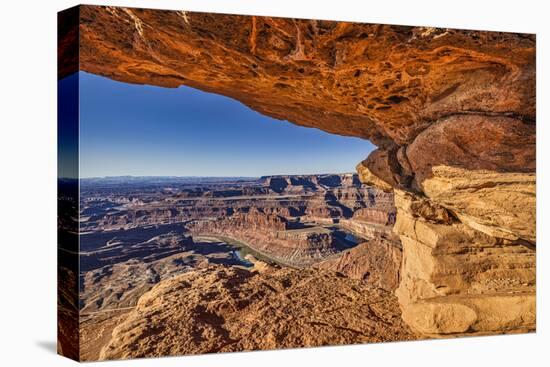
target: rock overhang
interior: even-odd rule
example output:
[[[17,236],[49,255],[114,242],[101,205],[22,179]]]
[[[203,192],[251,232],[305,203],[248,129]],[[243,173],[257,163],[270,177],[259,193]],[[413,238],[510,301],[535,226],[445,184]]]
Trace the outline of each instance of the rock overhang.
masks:
[[[305,126],[319,128],[329,132],[369,139],[381,148],[410,144],[421,131],[441,118],[466,113],[511,116],[529,122],[535,121],[535,36],[523,34],[309,20],[92,6],[80,6],[79,53],[80,69],[124,82],[174,87],[185,85],[229,96],[264,114]],[[60,30],[67,37],[75,35],[72,28],[68,27]]]
[[[357,166],[362,180],[389,191],[396,190],[412,196],[414,204],[398,208],[398,216],[411,225],[396,229],[404,241],[409,267],[404,266],[400,300],[406,316],[420,306],[431,311],[427,315],[450,325],[454,322],[434,302],[421,298],[438,287],[438,274],[425,267],[428,279],[419,279],[411,264],[439,261],[432,253],[421,254],[423,246],[410,231],[422,222],[437,222],[436,233],[446,233],[450,228],[462,228],[456,233],[476,233],[474,237],[491,236],[496,244],[492,250],[506,260],[497,265],[484,251],[485,245],[472,242],[470,252],[478,254],[459,260],[483,281],[497,273],[504,279],[519,277],[516,262],[521,265],[527,288],[526,309],[534,307],[535,181],[535,136],[536,132],[535,75],[536,36],[525,34],[353,23],[92,6],[79,6],[79,24],[59,29],[61,39],[79,36],[79,64],[62,65],[60,77],[82,70],[124,82],[173,87],[185,85],[234,98],[260,113],[303,126],[318,128],[331,133],[369,139],[379,148]],[[464,301],[459,295],[456,308],[472,307],[477,325],[483,325],[486,317],[521,317],[520,313],[510,316],[505,309],[491,308],[490,315],[471,306],[477,302],[502,302],[485,283]],[[509,255],[522,243],[528,243],[533,251],[522,250],[514,256]],[[408,317],[409,324],[419,330],[423,321]],[[513,327],[532,329],[531,318],[527,326],[519,322]],[[62,47],[60,53],[70,55],[76,51]],[[467,284],[464,279],[455,280],[456,285]],[[458,259],[453,252],[449,257],[453,263]],[[485,268],[497,267],[489,274]],[[490,329],[480,326],[478,332]],[[468,291],[457,287],[455,292]]]

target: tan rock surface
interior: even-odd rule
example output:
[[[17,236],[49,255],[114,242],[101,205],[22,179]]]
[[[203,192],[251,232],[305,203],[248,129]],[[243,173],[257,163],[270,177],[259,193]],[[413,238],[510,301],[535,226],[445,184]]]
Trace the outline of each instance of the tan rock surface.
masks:
[[[453,218],[451,213],[443,207],[423,197],[400,190],[396,190],[395,195],[396,205],[401,212],[405,212],[414,217],[419,217],[429,222],[436,223],[442,223],[449,224],[453,222]]]
[[[413,195],[396,190],[397,221],[393,230],[400,235],[403,248],[403,266],[401,270],[401,281],[396,293],[402,306],[404,320],[419,334],[434,336],[461,335],[467,333],[491,333],[530,331],[535,329],[535,293],[536,275],[534,247],[522,241],[514,241],[491,236],[459,221],[448,224],[429,221],[411,210],[411,203],[416,201]]]
[[[407,321],[425,333],[489,332],[532,327],[530,310],[534,309],[535,179],[535,35],[522,34],[257,17],[88,6],[80,6],[80,66],[82,70],[126,82],[174,87],[185,85],[232,97],[263,114],[332,133],[369,139],[381,149],[357,167],[361,180],[388,191],[396,187],[416,194],[421,206],[398,209],[398,233],[402,238],[405,258],[400,289],[400,302],[407,316],[412,304],[425,302],[429,295],[440,294],[437,304],[430,303],[424,322],[406,316]],[[528,295],[512,308],[498,292],[520,290]],[[440,307],[447,291],[456,295],[459,306]],[[427,229],[423,235],[435,244],[435,249],[417,238],[421,225]],[[74,29],[61,29],[61,42],[74,36]],[[61,64],[61,77],[77,70]],[[488,285],[482,285],[481,278],[495,287],[493,294],[485,295]],[[528,315],[524,320],[519,316],[524,310]],[[449,254],[438,258],[439,250]],[[435,279],[444,279],[442,288]],[[467,321],[457,324],[458,317]]]
[[[386,191],[391,191],[391,188],[396,187],[404,187],[408,186],[408,179],[401,175],[401,167],[397,157],[397,153],[395,149],[385,150],[376,149],[362,162],[357,167],[360,179],[364,182],[372,181],[371,185],[382,188]]]
[[[444,166],[433,167],[432,177],[423,181],[424,191],[434,202],[453,211],[461,221],[476,229],[496,237],[511,239],[524,239],[534,244],[536,240],[536,177],[535,173],[508,172],[504,173],[480,170],[476,171]]]
[[[396,237],[392,232],[392,224],[386,225],[382,225],[362,220],[353,219],[343,219],[339,220],[339,226],[351,232],[355,235],[361,238],[366,239],[371,239],[384,238],[395,239]]]
[[[389,291],[393,291],[398,287],[400,279],[400,271],[402,259],[402,252],[400,243],[381,238],[377,238],[370,241],[362,243],[351,249],[345,251],[337,257],[325,261],[315,266],[320,268],[335,271],[354,279],[361,279],[365,281],[369,284]]]
[[[393,179],[388,182],[374,174],[374,172],[367,165],[369,162],[366,160],[360,162],[356,167],[360,180],[367,185],[373,186],[385,192],[391,192],[393,189],[392,183],[395,181]]]
[[[408,340],[416,338],[402,322],[398,305],[395,298],[391,293],[369,286],[361,281],[339,276],[331,272],[315,270],[269,269],[260,273],[234,268],[211,267],[203,270],[191,272],[160,283],[140,299],[137,307],[129,313],[127,319],[114,329],[112,338],[101,352],[101,359],[129,358],[266,349],[287,348],[400,340]]]
[[[416,184],[426,196],[436,203],[452,210],[464,222],[471,226],[494,236],[512,239],[520,238],[534,243],[536,218],[535,175],[536,164],[535,133],[535,126],[513,118],[505,117],[473,115],[451,116],[431,126],[418,135],[412,144],[407,147],[406,156],[415,175]]]
[[[444,299],[429,300],[415,303],[405,308],[402,319],[423,335],[436,337],[457,336],[468,334],[478,335],[529,332],[536,328],[535,294],[496,294],[480,296],[448,297]]]

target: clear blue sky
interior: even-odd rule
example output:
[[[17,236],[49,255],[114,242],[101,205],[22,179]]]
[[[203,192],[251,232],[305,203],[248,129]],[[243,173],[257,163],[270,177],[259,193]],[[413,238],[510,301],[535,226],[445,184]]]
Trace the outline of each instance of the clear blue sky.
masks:
[[[175,89],[122,83],[80,71],[80,177],[116,176],[123,175],[146,176],[253,176],[280,174],[295,174],[353,172],[356,164],[367,156],[374,147],[370,142],[356,138],[332,135],[316,129],[300,127],[285,121],[276,120],[257,113],[233,99],[183,86]]]
[[[61,178],[78,178],[78,139],[79,135],[78,124],[79,88],[79,83],[78,74],[72,74],[59,81],[57,90],[58,98],[58,177]]]

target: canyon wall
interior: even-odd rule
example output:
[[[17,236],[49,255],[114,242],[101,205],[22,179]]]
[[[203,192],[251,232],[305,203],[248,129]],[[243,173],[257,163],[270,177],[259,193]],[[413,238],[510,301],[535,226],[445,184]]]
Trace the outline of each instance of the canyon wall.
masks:
[[[418,333],[435,336],[444,335],[522,331],[535,329],[535,49],[535,35],[354,23],[87,6],[80,6],[80,69],[120,81],[169,87],[185,85],[232,97],[265,115],[333,133],[369,139],[379,148],[356,167],[362,181],[388,191],[396,190],[397,219],[395,230],[402,240],[403,256],[400,285],[397,292],[405,321]],[[59,37],[74,37],[74,30],[66,26]],[[77,70],[69,65],[61,69],[61,77]]]
[[[261,209],[253,207],[246,213],[236,213],[229,217],[212,220],[197,220],[187,224],[186,227],[195,235],[217,235],[244,243],[249,247],[282,264],[293,267],[304,267],[336,254],[346,248],[343,238],[333,231],[317,226],[313,226],[296,229],[292,229],[288,220],[280,215],[266,213]]]
[[[353,279],[360,279],[369,284],[388,291],[395,291],[399,285],[400,279],[400,269],[402,261],[402,250],[399,241],[394,241],[383,238],[375,238],[367,242],[364,242],[351,249],[345,251],[337,257],[323,261],[315,266],[322,269],[327,269],[341,273]]]

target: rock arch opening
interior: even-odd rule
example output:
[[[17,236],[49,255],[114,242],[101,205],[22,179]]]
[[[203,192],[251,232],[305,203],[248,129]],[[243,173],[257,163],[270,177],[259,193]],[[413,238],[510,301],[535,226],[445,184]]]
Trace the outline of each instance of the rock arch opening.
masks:
[[[80,27],[61,29],[60,38],[79,37],[80,49],[61,49],[61,55],[78,54],[80,63],[61,66],[61,77],[78,69],[125,82],[173,87],[183,84],[203,90],[229,96],[265,115],[333,133],[369,139],[379,148],[356,167],[362,181],[395,193],[398,211],[395,231],[402,241],[404,257],[398,295],[404,319],[418,333],[433,336],[497,333],[535,329],[535,51],[535,36],[522,34],[257,17],[101,7],[80,6]]]

